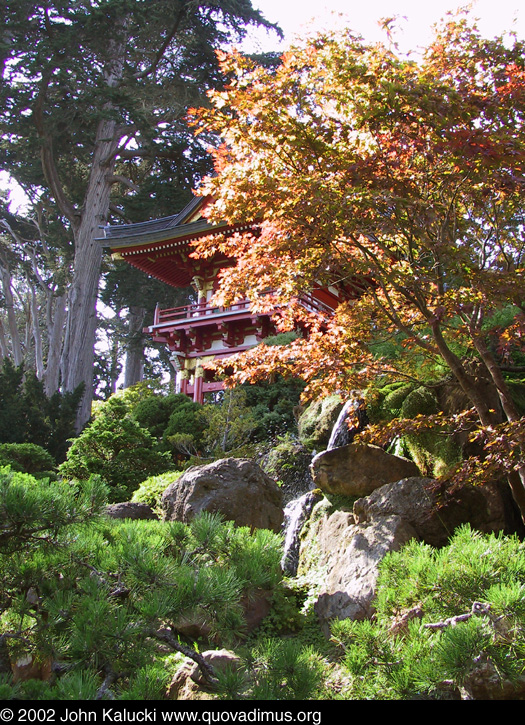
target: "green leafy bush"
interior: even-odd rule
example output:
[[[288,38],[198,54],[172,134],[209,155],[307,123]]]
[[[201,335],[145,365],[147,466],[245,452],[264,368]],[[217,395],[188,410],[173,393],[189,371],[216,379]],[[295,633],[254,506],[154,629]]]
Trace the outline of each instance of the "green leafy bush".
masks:
[[[161,439],[165,434],[170,435],[176,433],[190,433],[194,434],[204,426],[199,417],[200,405],[192,401],[188,396],[181,394],[174,394],[164,395],[154,394],[146,397],[137,404],[132,413],[132,417],[155,438]]]
[[[80,480],[88,478],[93,474],[99,475],[110,487],[110,501],[127,501],[139,484],[151,475],[157,475],[169,470],[172,465],[170,455],[157,451],[155,439],[134,420],[127,415],[127,408],[123,401],[114,396],[105,403],[95,418],[73,442],[67,454],[67,459],[59,468],[59,473],[64,477]]]
[[[5,444],[0,444],[0,466],[4,466],[9,465],[14,470],[32,474],[51,473],[55,467],[55,461],[49,452],[40,446],[30,443],[7,443]]]
[[[382,562],[378,584],[376,615],[373,621],[357,622],[346,620],[332,623],[332,637],[343,653],[343,662],[350,679],[349,698],[404,699],[425,698],[446,699],[459,695],[459,688],[469,689],[479,668],[492,671],[494,683],[515,682],[525,670],[525,544],[514,537],[483,535],[466,526],[457,530],[449,545],[439,550],[414,541],[405,546],[402,551],[389,554]]]
[[[162,494],[170,484],[177,480],[182,475],[182,471],[172,471],[156,476],[152,476],[143,481],[134,492],[131,498],[131,502],[144,503],[154,509],[159,508]]]

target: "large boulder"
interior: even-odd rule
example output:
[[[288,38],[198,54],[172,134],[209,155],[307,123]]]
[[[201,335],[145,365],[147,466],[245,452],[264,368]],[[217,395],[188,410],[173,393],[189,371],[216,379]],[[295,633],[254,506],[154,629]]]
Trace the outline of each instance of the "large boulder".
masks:
[[[121,503],[109,504],[105,510],[105,514],[111,518],[116,519],[147,520],[151,520],[158,519],[158,517],[151,507],[144,503],[134,502],[119,502]]]
[[[328,635],[330,620],[347,618],[359,620],[370,618],[374,612],[374,602],[379,563],[389,551],[399,550],[401,546],[417,535],[413,528],[399,516],[389,516],[381,517],[370,524],[358,525],[352,511],[333,509],[327,498],[315,505],[303,532],[300,549],[298,574],[309,584],[316,598],[314,608],[324,631]]]
[[[312,460],[311,469],[314,485],[326,493],[335,494],[340,494],[351,497],[367,496],[377,488],[404,478],[420,475],[416,465],[407,459],[387,453],[380,447],[368,444],[352,443],[351,444],[319,453]]]
[[[477,486],[465,485],[451,496],[446,496],[437,482],[427,478],[411,477],[383,486],[364,498],[354,501],[353,512],[356,522],[363,525],[368,525],[384,517],[397,515],[411,525],[420,540],[435,547],[444,546],[457,527],[468,522],[473,528],[485,533],[506,531],[506,500],[498,484],[488,484]]]
[[[339,531],[339,546],[338,555],[333,558],[327,571],[322,593],[318,596],[314,609],[324,628],[333,618],[358,620],[369,619],[373,614],[377,580],[379,571],[378,566],[387,553],[398,550],[417,534],[402,517],[388,516],[376,521],[371,526],[360,526],[347,522]]]
[[[279,533],[283,520],[282,493],[277,484],[252,460],[247,459],[225,458],[209,464],[190,468],[176,481],[169,485],[161,496],[161,506],[165,520],[175,520],[187,523],[193,520],[199,513],[204,511],[221,514],[227,520],[233,521],[237,526],[268,529]]]
[[[304,525],[300,542],[298,575],[308,583],[316,599],[314,607],[323,628],[328,634],[329,620],[339,618],[363,619],[373,616],[379,563],[388,552],[397,550],[413,537],[435,547],[444,546],[458,526],[468,523],[474,528],[485,533],[505,531],[506,521],[506,491],[495,484],[480,486],[465,486],[448,497],[434,479],[409,477],[383,486],[370,494],[355,501],[351,507],[336,509],[327,497],[315,504],[308,520]]]

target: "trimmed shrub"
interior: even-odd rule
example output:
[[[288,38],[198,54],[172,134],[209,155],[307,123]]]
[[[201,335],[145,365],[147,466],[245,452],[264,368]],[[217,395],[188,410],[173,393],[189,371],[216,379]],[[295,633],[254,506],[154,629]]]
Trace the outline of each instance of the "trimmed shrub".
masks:
[[[9,443],[5,444],[0,444],[0,466],[5,466],[9,465],[14,470],[31,474],[51,473],[55,467],[55,462],[52,456],[43,448],[35,444],[27,443]]]
[[[63,477],[83,480],[94,474],[99,475],[110,487],[110,502],[127,501],[139,484],[150,476],[166,472],[172,465],[169,454],[159,452],[156,448],[156,441],[147,430],[141,428],[137,422],[126,415],[127,410],[124,402],[116,396],[108,400],[91,424],[87,426],[78,438],[74,440],[68,452],[66,461],[59,467],[59,472]]]

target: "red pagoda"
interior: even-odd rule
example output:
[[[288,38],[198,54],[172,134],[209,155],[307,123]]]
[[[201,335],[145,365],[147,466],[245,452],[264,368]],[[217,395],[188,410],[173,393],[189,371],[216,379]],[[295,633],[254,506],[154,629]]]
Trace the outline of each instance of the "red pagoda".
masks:
[[[219,270],[234,264],[234,260],[219,254],[211,258],[199,260],[191,258],[192,242],[203,236],[248,230],[251,225],[238,225],[234,227],[224,224],[211,225],[201,214],[209,199],[196,197],[179,214],[142,223],[104,227],[105,237],[100,241],[113,256],[174,287],[193,287],[197,297],[197,303],[170,309],[156,309],[153,324],[143,330],[156,342],[165,343],[171,352],[171,359],[177,371],[177,384],[179,392],[189,395],[197,402],[202,402],[205,393],[222,390],[223,385],[204,367],[206,363],[250,349],[275,332],[270,315],[252,313],[249,300],[242,300],[228,308],[211,306],[210,301],[217,288]],[[338,289],[315,289],[300,299],[301,303],[306,309],[331,315],[341,300]]]

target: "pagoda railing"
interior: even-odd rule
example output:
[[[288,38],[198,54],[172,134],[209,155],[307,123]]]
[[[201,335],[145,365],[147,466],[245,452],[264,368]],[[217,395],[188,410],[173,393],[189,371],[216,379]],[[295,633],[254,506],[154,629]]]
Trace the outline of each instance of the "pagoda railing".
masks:
[[[221,307],[199,304],[192,304],[174,308],[161,309],[157,306],[154,315],[153,327],[183,323],[193,319],[209,316],[228,315],[249,310],[250,304],[250,300],[242,300],[228,307]],[[301,305],[308,311],[331,315],[334,309],[315,298],[312,294],[305,293],[298,298]]]

